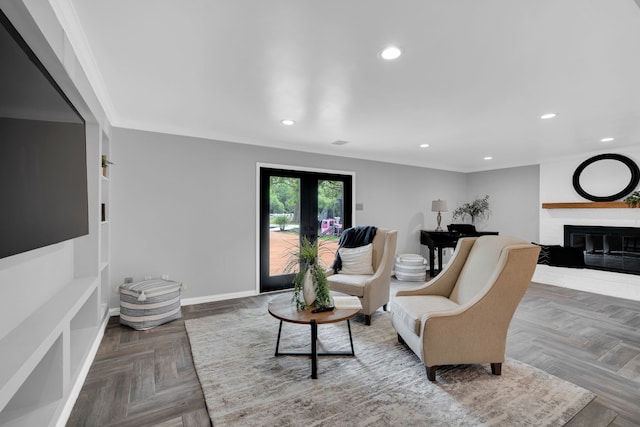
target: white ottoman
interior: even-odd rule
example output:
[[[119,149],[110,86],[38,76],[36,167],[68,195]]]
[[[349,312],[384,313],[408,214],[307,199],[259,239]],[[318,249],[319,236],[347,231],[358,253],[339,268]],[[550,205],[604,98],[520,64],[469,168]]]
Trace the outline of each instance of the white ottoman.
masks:
[[[158,279],[153,279],[135,283],[128,283],[119,286],[120,302],[120,323],[138,330],[150,329],[181,317],[181,308],[180,293],[182,286],[180,282]]]

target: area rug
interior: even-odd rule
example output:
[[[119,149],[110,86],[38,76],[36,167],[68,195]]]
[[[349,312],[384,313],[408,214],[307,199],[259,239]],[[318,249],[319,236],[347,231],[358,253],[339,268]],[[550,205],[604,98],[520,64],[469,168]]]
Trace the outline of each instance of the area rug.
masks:
[[[423,364],[406,346],[399,344],[388,313],[377,314],[369,327],[358,319],[351,321],[356,357],[319,357],[317,380],[310,379],[311,365],[309,357],[274,355],[279,321],[262,310],[241,309],[234,312],[185,321],[196,369],[204,394],[209,413],[214,426],[392,426],[562,426],[595,397],[591,392],[510,358],[503,364],[501,376],[491,375],[489,365],[451,366],[437,369],[437,382],[428,382]],[[318,325],[319,351],[349,350],[347,323]],[[280,351],[309,351],[310,326],[283,323]]]

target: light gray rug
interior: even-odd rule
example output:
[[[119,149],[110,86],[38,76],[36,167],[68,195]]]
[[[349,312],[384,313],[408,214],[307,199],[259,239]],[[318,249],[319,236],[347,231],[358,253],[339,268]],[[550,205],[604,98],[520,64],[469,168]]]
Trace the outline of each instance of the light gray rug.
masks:
[[[428,382],[423,364],[408,348],[399,344],[388,314],[376,315],[369,328],[358,320],[351,321],[356,357],[319,357],[317,381],[310,379],[310,359],[298,356],[274,356],[279,321],[260,310],[243,309],[239,311],[185,321],[196,368],[214,426],[369,426],[562,426],[596,396],[586,390],[518,361],[508,360],[503,364],[502,376],[491,375],[489,365],[453,366],[437,370],[437,383]],[[319,326],[320,346],[325,350],[349,350],[347,323],[343,323]],[[295,350],[308,351],[310,336],[309,326],[283,323],[280,351]]]

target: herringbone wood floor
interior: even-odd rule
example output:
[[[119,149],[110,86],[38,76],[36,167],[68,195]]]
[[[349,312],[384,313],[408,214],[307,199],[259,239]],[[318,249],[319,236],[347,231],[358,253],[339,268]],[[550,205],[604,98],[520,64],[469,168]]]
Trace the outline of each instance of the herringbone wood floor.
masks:
[[[610,426],[626,427],[640,425],[640,303],[545,285],[532,283],[515,315],[510,328],[507,350],[509,356],[544,370],[595,392],[599,397],[583,411],[573,425],[602,425],[601,419],[611,415],[611,410],[620,414]],[[68,422],[67,426],[210,426],[202,393],[193,365],[183,320],[241,308],[253,307],[265,311],[270,295],[261,296],[183,307],[183,318],[149,331],[136,331],[119,325],[117,317],[110,320],[99,350]],[[407,286],[406,282],[395,282],[391,287]]]

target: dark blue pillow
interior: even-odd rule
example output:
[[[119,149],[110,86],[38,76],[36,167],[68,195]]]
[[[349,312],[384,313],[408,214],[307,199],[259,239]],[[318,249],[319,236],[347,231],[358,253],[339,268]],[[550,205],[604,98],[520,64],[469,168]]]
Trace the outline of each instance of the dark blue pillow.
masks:
[[[552,265],[552,249],[557,248],[563,248],[559,245],[543,245],[532,242],[540,247],[540,251],[537,263],[545,265]]]

